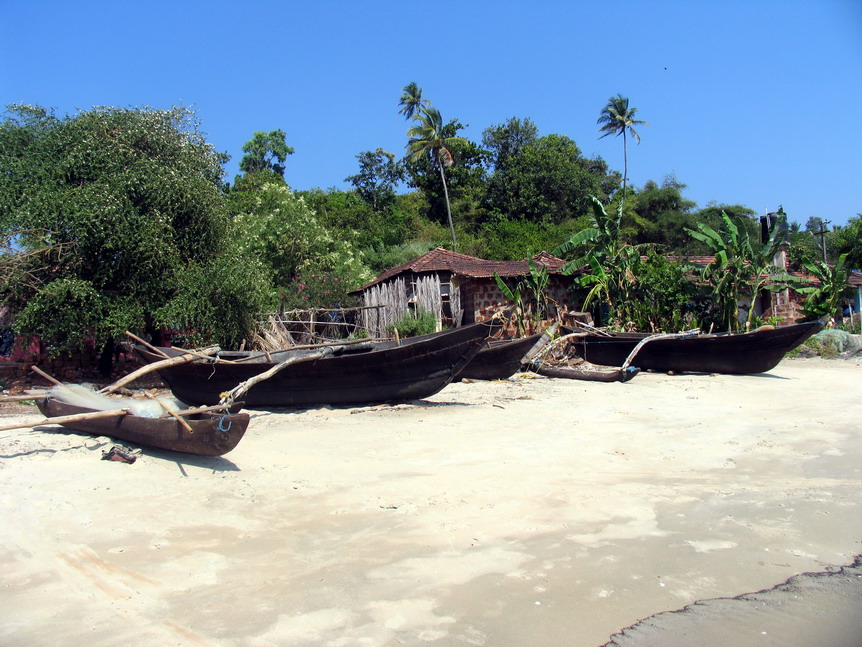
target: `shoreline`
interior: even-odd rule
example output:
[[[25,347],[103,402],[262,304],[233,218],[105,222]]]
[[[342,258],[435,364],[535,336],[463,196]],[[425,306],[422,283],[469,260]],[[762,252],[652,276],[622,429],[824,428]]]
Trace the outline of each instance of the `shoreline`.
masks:
[[[48,430],[7,432],[0,438],[0,500],[7,522],[0,531],[5,605],[0,615],[2,641],[36,645],[84,642],[88,644],[303,645],[492,644],[496,646],[609,644],[619,632],[665,613],[775,587],[797,575],[852,563],[862,541],[862,404],[857,396],[862,367],[857,361],[790,359],[767,374],[753,376],[642,374],[622,385],[536,377],[453,384],[426,401],[371,407],[254,411],[247,435],[233,452],[214,460],[146,449],[133,466],[99,460],[109,440]]]

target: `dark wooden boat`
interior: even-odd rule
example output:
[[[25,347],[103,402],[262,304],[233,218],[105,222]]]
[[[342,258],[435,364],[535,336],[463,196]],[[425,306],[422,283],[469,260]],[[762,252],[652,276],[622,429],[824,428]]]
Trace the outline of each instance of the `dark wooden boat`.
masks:
[[[221,352],[217,357],[234,362],[227,363],[205,359],[157,370],[177,398],[186,403],[208,405],[219,403],[222,394],[288,359],[309,355],[310,359],[292,364],[250,388],[242,397],[247,408],[306,407],[324,405],[345,405],[407,401],[429,397],[444,388],[479,351],[487,338],[499,331],[501,323],[494,321],[460,327],[433,334],[404,339],[399,343],[387,342],[337,347],[332,355],[315,359],[311,350],[284,350],[265,356],[258,352]],[[135,346],[135,354],[145,362],[152,363],[164,359],[144,346]],[[182,351],[160,348],[168,356],[180,355]]]
[[[640,370],[638,367],[629,366],[625,368],[596,365],[584,361],[568,365],[541,365],[535,371],[541,376],[607,383],[616,382],[627,382],[637,375]]]
[[[513,375],[521,369],[524,356],[531,350],[541,338],[542,333],[515,339],[488,340],[478,353],[457,375],[456,380],[466,379],[489,380],[505,379]]]
[[[155,418],[139,416],[129,413],[112,417],[73,421],[60,423],[65,427],[90,434],[110,437],[144,446],[209,457],[220,456],[234,449],[245,434],[250,418],[249,413],[234,413],[222,411],[194,413],[183,418],[193,431],[189,431],[174,417]],[[96,410],[56,400],[50,396],[36,401],[36,405],[46,418],[92,413]],[[241,407],[241,403],[234,407],[235,412]],[[43,424],[50,424],[50,419]]]
[[[754,374],[768,371],[775,367],[788,352],[822,329],[822,322],[817,321],[776,328],[762,328],[750,332],[689,335],[673,335],[656,338],[644,343],[630,363],[644,370],[741,374]],[[607,337],[591,332],[579,334],[571,340],[577,353],[588,362],[609,366],[622,366],[639,343],[651,335],[640,333],[611,333]],[[564,333],[581,333],[576,329],[564,328]]]

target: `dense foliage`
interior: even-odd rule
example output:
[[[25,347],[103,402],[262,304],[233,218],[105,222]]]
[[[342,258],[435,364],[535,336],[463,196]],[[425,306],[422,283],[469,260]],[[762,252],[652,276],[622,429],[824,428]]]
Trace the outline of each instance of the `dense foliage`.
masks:
[[[2,291],[4,304],[16,312],[15,325],[19,333],[36,334],[59,351],[79,347],[90,336],[100,347],[128,331],[158,324],[158,312],[199,273],[209,274],[230,248],[232,239],[222,189],[222,156],[215,152],[199,131],[192,112],[178,107],[170,110],[99,108],[60,118],[39,107],[16,106],[9,109],[0,131],[0,229],[15,245],[5,258]],[[243,291],[237,298],[254,300],[255,289]]]

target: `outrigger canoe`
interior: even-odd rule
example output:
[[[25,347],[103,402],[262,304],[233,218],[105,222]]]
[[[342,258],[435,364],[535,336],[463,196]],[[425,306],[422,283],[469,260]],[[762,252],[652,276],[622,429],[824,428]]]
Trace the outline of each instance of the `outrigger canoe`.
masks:
[[[689,334],[658,336],[642,346],[630,362],[643,370],[739,374],[754,374],[766,372],[774,368],[788,352],[822,329],[822,322],[814,321],[777,328],[767,327],[743,333]],[[595,332],[584,333],[576,329],[564,327],[564,333],[573,334],[572,343],[578,355],[588,362],[608,366],[622,366],[638,344],[652,336],[644,333],[608,333],[601,335]]]
[[[148,447],[211,457],[220,456],[229,452],[235,448],[246,432],[250,418],[249,414],[226,411],[206,411],[180,416],[185,424],[173,416],[151,417],[136,415],[130,412],[115,411],[113,416],[108,412],[68,403],[52,398],[50,394],[46,397],[36,400],[36,405],[47,420],[40,424],[53,424],[56,417],[56,423],[77,431],[99,436],[106,436]],[[83,414],[101,414],[109,416],[80,419]],[[243,405],[239,403],[231,409],[237,412]],[[69,422],[62,419],[68,416],[77,417]]]
[[[411,401],[431,396],[449,384],[480,350],[488,338],[501,329],[499,321],[493,320],[399,341],[336,346],[331,347],[328,355],[321,357],[317,351],[287,350],[270,353],[234,351],[220,351],[214,359],[202,358],[180,365],[158,369],[158,373],[178,399],[191,404],[214,405],[236,386],[291,360],[295,361],[267,379],[252,386],[242,397],[246,408],[311,407],[325,405],[346,405]],[[182,354],[182,350],[138,345],[133,349],[140,360],[151,363]]]

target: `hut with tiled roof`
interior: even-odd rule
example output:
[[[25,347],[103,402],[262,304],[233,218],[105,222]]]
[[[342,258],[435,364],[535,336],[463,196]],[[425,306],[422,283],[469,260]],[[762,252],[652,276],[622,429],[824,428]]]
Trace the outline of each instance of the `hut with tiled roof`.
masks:
[[[504,279],[518,279],[530,274],[530,263],[528,259],[517,261],[496,261],[482,259],[438,248],[394,268],[385,271],[374,280],[351,293],[362,297],[364,302],[363,327],[372,336],[385,336],[387,327],[412,310],[424,309],[435,314],[439,329],[488,320],[497,312],[508,310],[514,305],[502,294],[494,277],[495,273]],[[543,252],[532,257],[536,267],[546,267],[549,275],[547,294],[554,307],[554,317],[567,314],[568,289],[572,279],[560,273],[564,260]]]

